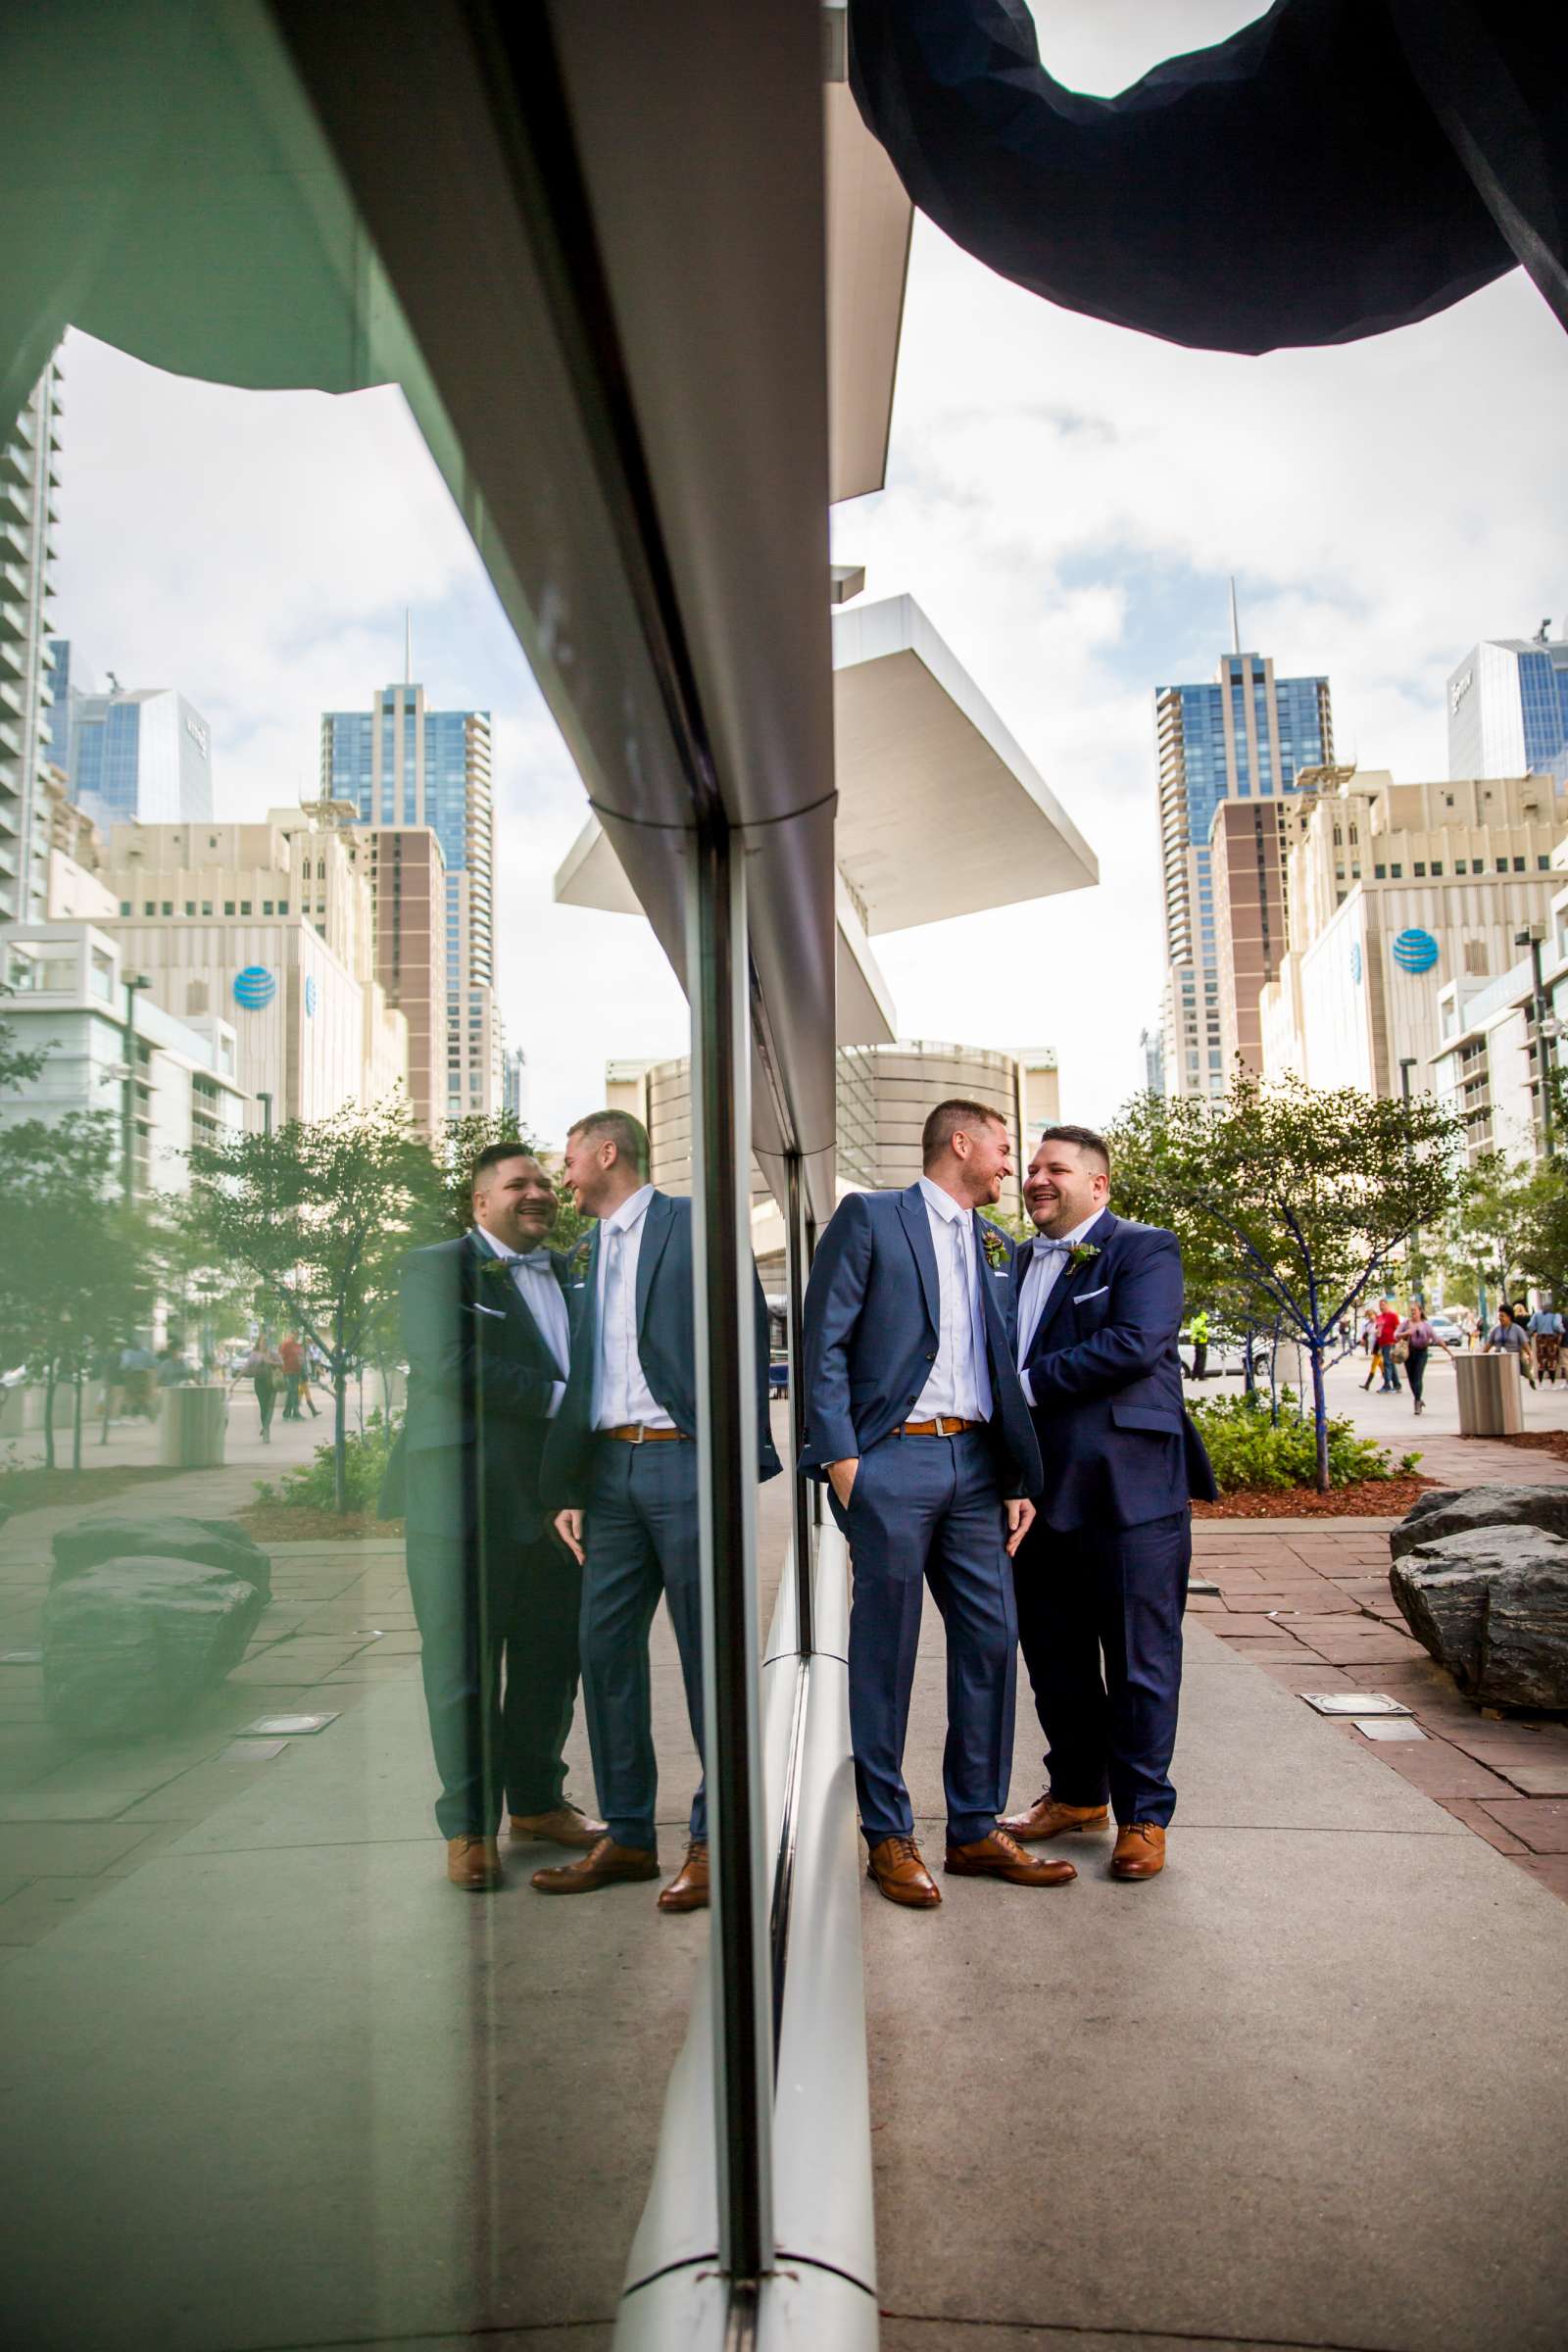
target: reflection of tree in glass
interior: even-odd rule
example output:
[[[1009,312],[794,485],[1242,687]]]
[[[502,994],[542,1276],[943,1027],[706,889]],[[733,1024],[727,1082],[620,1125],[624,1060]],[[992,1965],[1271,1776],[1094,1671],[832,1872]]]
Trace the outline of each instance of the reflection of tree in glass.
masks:
[[[546,1240],[550,1249],[568,1253],[592,1228],[594,1220],[579,1213],[559,1171],[559,1154],[547,1152],[511,1110],[489,1115],[477,1113],[445,1122],[438,1150],[448,1219],[445,1238],[455,1238],[468,1231],[472,1223],[469,1171],[478,1153],[497,1142],[517,1141],[520,1150],[540,1158],[552,1180],[558,1202],[557,1221]]]
[[[349,1108],[317,1122],[288,1121],[270,1136],[247,1134],[192,1150],[192,1219],[216,1259],[250,1270],[267,1311],[285,1319],[322,1349],[334,1392],[334,1502],[340,1513],[350,1506],[344,1460],[349,1377],[368,1361],[387,1364],[396,1347],[398,1268],[407,1250],[443,1237],[445,1204],[441,1171],[405,1105]]]
[[[54,1403],[62,1380],[74,1390],[72,1468],[81,1469],[83,1386],[94,1369],[108,1379],[122,1347],[152,1309],[147,1218],[123,1206],[120,1192],[121,1153],[118,1122],[108,1113],[70,1112],[56,1119],[0,1119],[0,1369],[24,1369],[44,1388],[44,1466],[56,1467]],[[42,1070],[45,1054],[18,1048],[10,1025],[0,1023],[0,1096],[29,1084]]]

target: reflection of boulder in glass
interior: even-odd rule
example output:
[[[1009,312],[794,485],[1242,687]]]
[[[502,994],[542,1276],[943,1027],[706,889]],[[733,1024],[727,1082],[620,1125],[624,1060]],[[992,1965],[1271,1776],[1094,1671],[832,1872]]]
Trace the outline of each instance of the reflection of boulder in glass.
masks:
[[[228,1574],[255,1587],[266,1597],[271,1592],[270,1556],[241,1530],[227,1522],[172,1514],[138,1518],[122,1512],[105,1512],[79,1521],[54,1534],[52,1547],[55,1565],[51,1581],[53,1585],[108,1560],[146,1557],[192,1561]]]
[[[245,1579],[199,1561],[156,1556],[124,1556],[104,1560],[56,1579],[43,1609],[43,1668],[46,1714],[55,1727],[84,1740],[108,1740],[167,1729],[239,1663],[267,1602],[267,1592]]]

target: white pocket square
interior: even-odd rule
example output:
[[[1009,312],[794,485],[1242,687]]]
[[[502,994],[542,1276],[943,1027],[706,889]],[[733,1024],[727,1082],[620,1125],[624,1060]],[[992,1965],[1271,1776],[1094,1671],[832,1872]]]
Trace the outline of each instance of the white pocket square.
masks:
[[[505,1310],[488,1306],[475,1301],[471,1303],[474,1313],[505,1319]]]
[[[1075,1303],[1081,1304],[1099,1297],[1108,1294],[1109,1285],[1102,1285],[1090,1292],[1079,1294],[1075,1299]]]

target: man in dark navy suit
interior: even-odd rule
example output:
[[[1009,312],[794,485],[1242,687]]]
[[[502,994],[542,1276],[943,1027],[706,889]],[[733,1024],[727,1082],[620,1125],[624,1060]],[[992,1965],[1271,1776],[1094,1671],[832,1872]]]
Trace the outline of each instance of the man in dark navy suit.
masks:
[[[588,1729],[606,1833],[576,1864],[536,1872],[531,1884],[545,1893],[569,1894],[657,1876],[657,1767],[652,1735],[648,1639],[662,1592],[676,1638],[694,1741],[704,1746],[697,1435],[698,1423],[691,1200],[662,1194],[647,1181],[648,1137],[638,1120],[609,1109],[578,1122],[569,1133],[563,1170],[580,1211],[599,1220],[590,1243],[574,1258],[571,1378],[547,1448],[544,1482],[561,1535],[585,1567],[580,1637]],[[659,1898],[661,1909],[678,1913],[708,1906],[710,1878],[705,1784],[698,1782],[685,1863]],[[767,1311],[760,1282],[755,1283],[759,1470],[764,1480],[782,1468],[769,1434]]]
[[[471,1168],[472,1229],[462,1239],[410,1252],[401,1273],[401,1329],[409,1375],[408,1408],[393,1472],[403,1492],[390,1507],[406,1511],[408,1570],[420,1636],[423,1687],[442,1793],[435,1812],[448,1843],[448,1877],[468,1891],[488,1891],[502,1881],[496,1831],[504,1798],[510,1805],[513,1838],[588,1847],[604,1830],[565,1801],[562,1751],[574,1715],[580,1569],[550,1526],[540,1495],[540,1470],[547,1429],[565,1392],[569,1345],[564,1258],[542,1246],[559,1213],[554,1188],[537,1159],[514,1143],[481,1151]]]
[[[947,1626],[949,1728],[944,1757],[948,1872],[1039,1886],[1074,1878],[1072,1865],[1034,1859],[998,1827],[1011,1762],[1016,1636],[1010,1557],[1030,1526],[1039,1456],[1013,1360],[1009,1313],[1012,1243],[978,1212],[997,1200],[1011,1164],[1008,1129],[991,1108],[954,1099],[932,1111],[922,1132],[923,1176],[904,1192],[851,1193],[841,1202],[819,1241],[805,1302],[806,1443],[801,1463],[829,1484],[831,1508],[851,1546],[854,1582],[849,1645],[850,1715],[860,1818],[871,1877],[888,1900],[927,1908],[942,1898],[919,1854],[902,1764],[926,1580]]]
[[[1181,1667],[1181,1631],[1191,1555],[1190,1495],[1214,1496],[1213,1474],[1184,1404],[1177,1337],[1183,1314],[1183,1272],[1175,1235],[1120,1219],[1108,1210],[1109,1157],[1103,1138],[1082,1126],[1047,1128],[1028,1169],[1023,1198],[1038,1231],[1014,1260],[1015,1330],[1021,1380],[1031,1407],[1045,1475],[1037,1519],[1016,1560],[1020,1640],[1048,1747],[1049,1788],[1035,1805],[1004,1825],[1020,1841],[1044,1839],[1104,1827],[1110,1803],[1118,1826],[1110,1871],[1121,1880],[1148,1880],[1163,1867],[1166,1829],[1176,1802],[1168,1772],[1175,1741]]]

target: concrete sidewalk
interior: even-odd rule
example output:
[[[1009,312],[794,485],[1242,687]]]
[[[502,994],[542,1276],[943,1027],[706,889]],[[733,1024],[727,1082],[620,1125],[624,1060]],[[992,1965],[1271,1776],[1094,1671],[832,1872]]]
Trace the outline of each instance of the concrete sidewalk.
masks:
[[[1081,1876],[1069,1888],[1042,1892],[955,1881],[936,1914],[900,1912],[866,1887],[863,1912],[886,2352],[1022,2352],[1025,2346],[1156,2352],[1165,2345],[1335,2347],[1337,2352],[1556,2352],[1568,2331],[1563,2152],[1568,2116],[1568,1909],[1348,1736],[1190,1620],[1177,1819],[1164,1877],[1125,1887],[1104,1876],[1108,1839],[1069,1844]],[[918,1836],[940,1874],[944,1662],[939,1619],[928,1608],[907,1750]],[[1011,1795],[1021,1804],[1041,1788],[1040,1736],[1024,1687]]]

